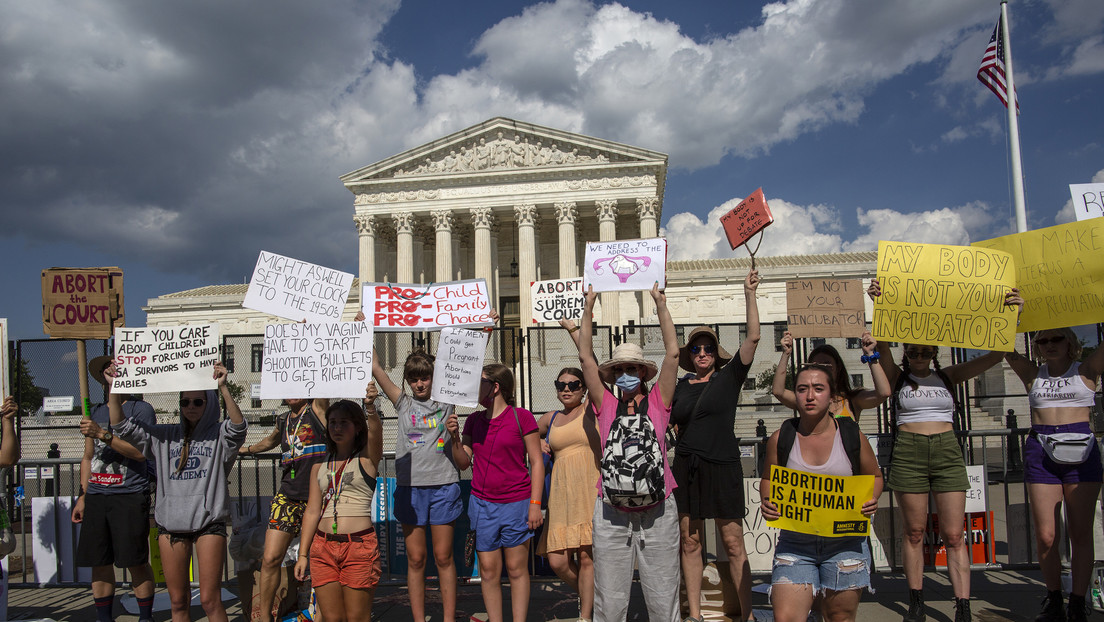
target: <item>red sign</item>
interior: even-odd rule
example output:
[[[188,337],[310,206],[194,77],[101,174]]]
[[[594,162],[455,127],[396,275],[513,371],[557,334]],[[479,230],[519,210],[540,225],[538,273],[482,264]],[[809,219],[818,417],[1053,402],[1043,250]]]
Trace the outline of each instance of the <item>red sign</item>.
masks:
[[[756,233],[773,223],[774,219],[766,202],[761,187],[730,211],[722,216],[720,220],[732,249],[736,248],[745,243]]]
[[[989,511],[987,523],[985,512],[969,513],[965,515],[964,529],[967,545],[970,551],[971,563],[976,564],[990,563],[995,561],[995,543],[992,536],[993,512]],[[934,551],[934,565],[938,567],[947,567],[946,551],[939,534],[938,514],[930,514],[931,526],[930,531],[925,534],[924,543],[924,557],[926,564],[931,564]],[[932,542],[938,546],[933,551]]]

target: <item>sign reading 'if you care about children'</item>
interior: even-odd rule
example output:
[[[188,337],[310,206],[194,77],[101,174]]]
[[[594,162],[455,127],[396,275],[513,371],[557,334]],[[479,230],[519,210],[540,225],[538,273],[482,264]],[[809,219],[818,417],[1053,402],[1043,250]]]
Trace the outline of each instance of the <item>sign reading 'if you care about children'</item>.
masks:
[[[115,330],[115,358],[116,374],[111,387],[113,392],[132,393],[151,393],[216,389],[217,383],[213,376],[213,366],[219,359],[219,325],[182,325],[150,328],[132,328],[120,327]]]

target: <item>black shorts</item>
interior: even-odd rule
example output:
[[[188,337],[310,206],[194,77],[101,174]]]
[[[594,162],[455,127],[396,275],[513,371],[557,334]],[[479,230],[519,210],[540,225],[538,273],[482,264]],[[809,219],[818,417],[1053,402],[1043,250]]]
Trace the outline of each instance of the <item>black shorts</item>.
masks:
[[[744,488],[742,466],[739,462],[729,464],[713,463],[694,455],[676,455],[672,464],[672,470],[677,486],[674,493],[678,513],[688,515],[692,520],[711,519],[743,520],[745,512]]]
[[[195,531],[185,532],[175,532],[169,531],[160,525],[157,525],[159,536],[164,535],[169,537],[170,545],[174,545],[181,542],[185,542],[191,544],[203,536],[211,535],[220,536],[224,538],[228,538],[228,531],[225,521],[215,521]]]
[[[84,500],[84,512],[76,554],[76,565],[84,567],[108,566],[113,565],[120,568],[131,568],[149,563],[149,536],[150,496],[144,492],[114,495],[86,494]]]

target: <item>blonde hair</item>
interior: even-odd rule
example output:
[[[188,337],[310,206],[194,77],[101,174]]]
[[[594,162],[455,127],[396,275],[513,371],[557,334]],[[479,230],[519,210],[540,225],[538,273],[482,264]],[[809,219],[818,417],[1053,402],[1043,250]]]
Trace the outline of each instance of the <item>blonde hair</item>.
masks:
[[[1036,332],[1032,337],[1033,346],[1035,339],[1046,333],[1056,333],[1066,339],[1068,350],[1068,355],[1072,361],[1078,361],[1082,353],[1082,347],[1081,342],[1072,329],[1068,327],[1062,327],[1060,328],[1047,329]],[[1038,349],[1036,348],[1035,353],[1038,359]]]

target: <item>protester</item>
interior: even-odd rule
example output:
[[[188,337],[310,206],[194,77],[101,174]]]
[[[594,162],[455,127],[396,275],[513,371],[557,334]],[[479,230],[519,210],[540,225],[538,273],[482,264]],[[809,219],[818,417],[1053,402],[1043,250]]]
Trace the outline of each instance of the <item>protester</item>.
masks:
[[[734,431],[736,408],[760,339],[760,327],[756,293],[760,280],[759,271],[752,269],[744,282],[746,334],[735,359],[720,346],[716,333],[706,325],[692,329],[679,353],[679,367],[693,374],[677,382],[671,408],[671,420],[678,428],[678,437],[672,469],[677,486],[674,492],[678,512],[681,540],[681,565],[689,609],[687,622],[702,622],[701,591],[704,564],[702,548],[704,520],[714,519],[727,555],[732,578],[736,586],[742,619],[752,619],[750,566],[744,546],[742,523],[745,513],[741,453]]]
[[[15,430],[15,419],[19,411],[18,405],[13,396],[7,396],[0,407],[0,417],[2,421],[0,425],[0,468],[7,468],[15,465],[20,457],[20,448],[17,434]]]
[[[870,365],[870,371],[874,386],[874,390],[850,386],[850,376],[840,354],[833,346],[826,344],[814,348],[807,358],[808,362],[827,366],[833,376],[839,394],[830,406],[829,413],[837,417],[848,417],[858,421],[863,410],[876,408],[891,396],[891,385],[884,370],[878,363],[879,355],[876,350],[877,343],[868,331],[863,333],[860,342],[862,363]],[[793,337],[787,330],[781,340],[782,354],[776,369],[772,390],[773,397],[788,408],[797,409],[798,405],[793,391],[785,387],[788,366],[793,348]]]
[[[665,436],[676,382],[679,352],[673,321],[657,282],[651,290],[662,335],[664,354],[662,370],[644,356],[641,346],[624,342],[614,349],[611,359],[599,365],[593,351],[592,319],[596,293],[590,287],[586,294],[578,341],[581,365],[593,410],[598,414],[599,437],[602,449],[599,485],[593,520],[593,548],[595,564],[595,593],[594,616],[595,622],[623,622],[627,614],[634,567],[638,568],[649,617],[653,622],[677,622],[679,618],[678,596],[680,575],[678,513],[672,493],[677,485],[667,461]],[[620,399],[611,392],[606,383],[620,388]],[[658,380],[650,389],[645,383],[658,375]]]
[[[503,622],[501,579],[503,556],[510,584],[511,606],[514,622],[524,622],[527,616],[530,590],[528,567],[528,542],[543,520],[540,507],[544,481],[544,470],[536,422],[530,411],[514,406],[514,378],[509,368],[496,362],[484,365],[481,377],[478,401],[485,409],[468,415],[461,435],[457,414],[451,413],[446,425],[452,437],[452,454],[457,466],[462,470],[472,466],[472,492],[469,502],[468,512],[475,538],[482,592],[489,622]]]
[[[896,435],[887,484],[895,493],[904,524],[903,563],[910,593],[909,607],[903,622],[923,622],[926,618],[923,590],[924,559],[923,550],[929,512],[929,496],[934,496],[941,536],[947,552],[948,571],[955,597],[956,622],[971,621],[970,600],[970,554],[964,536],[966,491],[970,489],[962,447],[953,428],[958,405],[953,386],[975,377],[999,362],[1005,354],[999,352],[991,352],[943,369],[937,361],[938,347],[904,343],[904,356],[899,366],[893,363],[889,346],[883,342],[877,344],[880,364],[892,386],[894,420]],[[1004,305],[1022,307],[1023,302],[1016,288],[1006,293]],[[880,284],[875,277],[867,289],[872,300],[881,294]]]
[[[147,460],[155,459],[158,464],[155,513],[161,559],[174,622],[190,620],[191,587],[190,568],[194,546],[201,603],[208,619],[214,622],[225,622],[227,618],[221,595],[227,536],[226,522],[229,516],[228,475],[247,433],[247,424],[227,385],[227,369],[219,362],[214,364],[213,375],[217,380],[218,390],[180,392],[180,423],[146,426],[125,418],[120,395],[112,394],[109,400],[110,421],[115,434],[141,451]],[[221,394],[229,418],[220,424],[219,398]]]
[[[767,521],[774,521],[781,517],[778,507],[771,500],[771,467],[778,465],[809,473],[835,476],[874,475],[873,496],[861,505],[863,515],[873,517],[883,486],[881,471],[870,445],[853,420],[831,417],[829,406],[838,393],[829,370],[811,363],[799,368],[795,380],[795,392],[799,413],[799,418],[789,420],[769,438],[765,452],[765,463],[760,488],[762,514]],[[855,620],[862,589],[870,587],[871,556],[865,536],[826,537],[782,530],[776,544],[770,596],[775,620],[782,622],[804,622],[808,617],[816,596],[821,596],[822,619],[836,621]]]
[[[308,505],[305,512],[295,575],[299,581],[311,580],[323,620],[330,622],[350,620],[370,620],[373,597],[381,575],[380,551],[371,516],[380,460],[383,454],[382,425],[374,406],[376,390],[370,385],[366,390],[365,409],[350,400],[342,400],[328,407],[325,416],[327,424],[326,460],[311,467]]]
[[[1094,564],[1094,514],[1104,472],[1099,446],[1089,424],[1098,381],[1104,368],[1104,343],[1081,361],[1082,347],[1074,332],[1068,328],[1042,330],[1033,337],[1035,355],[1041,365],[1014,351],[1006,355],[1006,359],[1028,391],[1032,427],[1024,446],[1024,478],[1028,488],[1039,561],[1048,593],[1037,622],[1084,620],[1090,611],[1086,599]],[[1072,581],[1067,607],[1063,612],[1060,551],[1056,541],[1057,523],[1064,503],[1069,544]]]
[[[71,522],[82,524],[76,552],[76,565],[92,567],[92,593],[99,622],[109,622],[114,619],[113,609],[116,580],[114,566],[128,569],[139,610],[139,621],[152,621],[154,587],[153,574],[149,561],[150,478],[145,455],[132,444],[110,432],[109,405],[105,403],[95,406],[90,417],[81,419],[80,430],[85,437],[84,451],[80,465],[81,491],[71,511]],[[157,423],[152,405],[130,395],[121,398],[123,416],[147,428]],[[102,385],[106,396],[111,394],[111,383],[105,372],[114,375],[113,358],[107,355],[93,358],[88,365],[89,374]]]
[[[280,570],[291,541],[299,535],[309,494],[310,474],[313,466],[325,459],[325,425],[317,415],[325,411],[317,408],[326,401],[314,405],[307,397],[284,400],[290,410],[277,416],[276,423],[271,433],[259,442],[240,448],[239,455],[252,455],[265,452],[279,446],[281,450],[280,466],[282,471],[279,489],[271,502],[268,528],[266,532],[259,582],[260,604],[260,619],[264,622],[271,622],[273,605],[280,582]]]
[[[594,590],[594,574],[592,540],[593,515],[597,494],[599,450],[597,420],[587,402],[582,370],[569,367],[561,370],[554,382],[557,398],[564,408],[543,415],[537,423],[540,433],[545,438],[542,447],[553,459],[547,506],[547,518],[537,550],[538,554],[546,556],[555,574],[579,594],[580,620],[589,621],[593,616]],[[571,322],[568,328],[574,338],[578,329]]]

